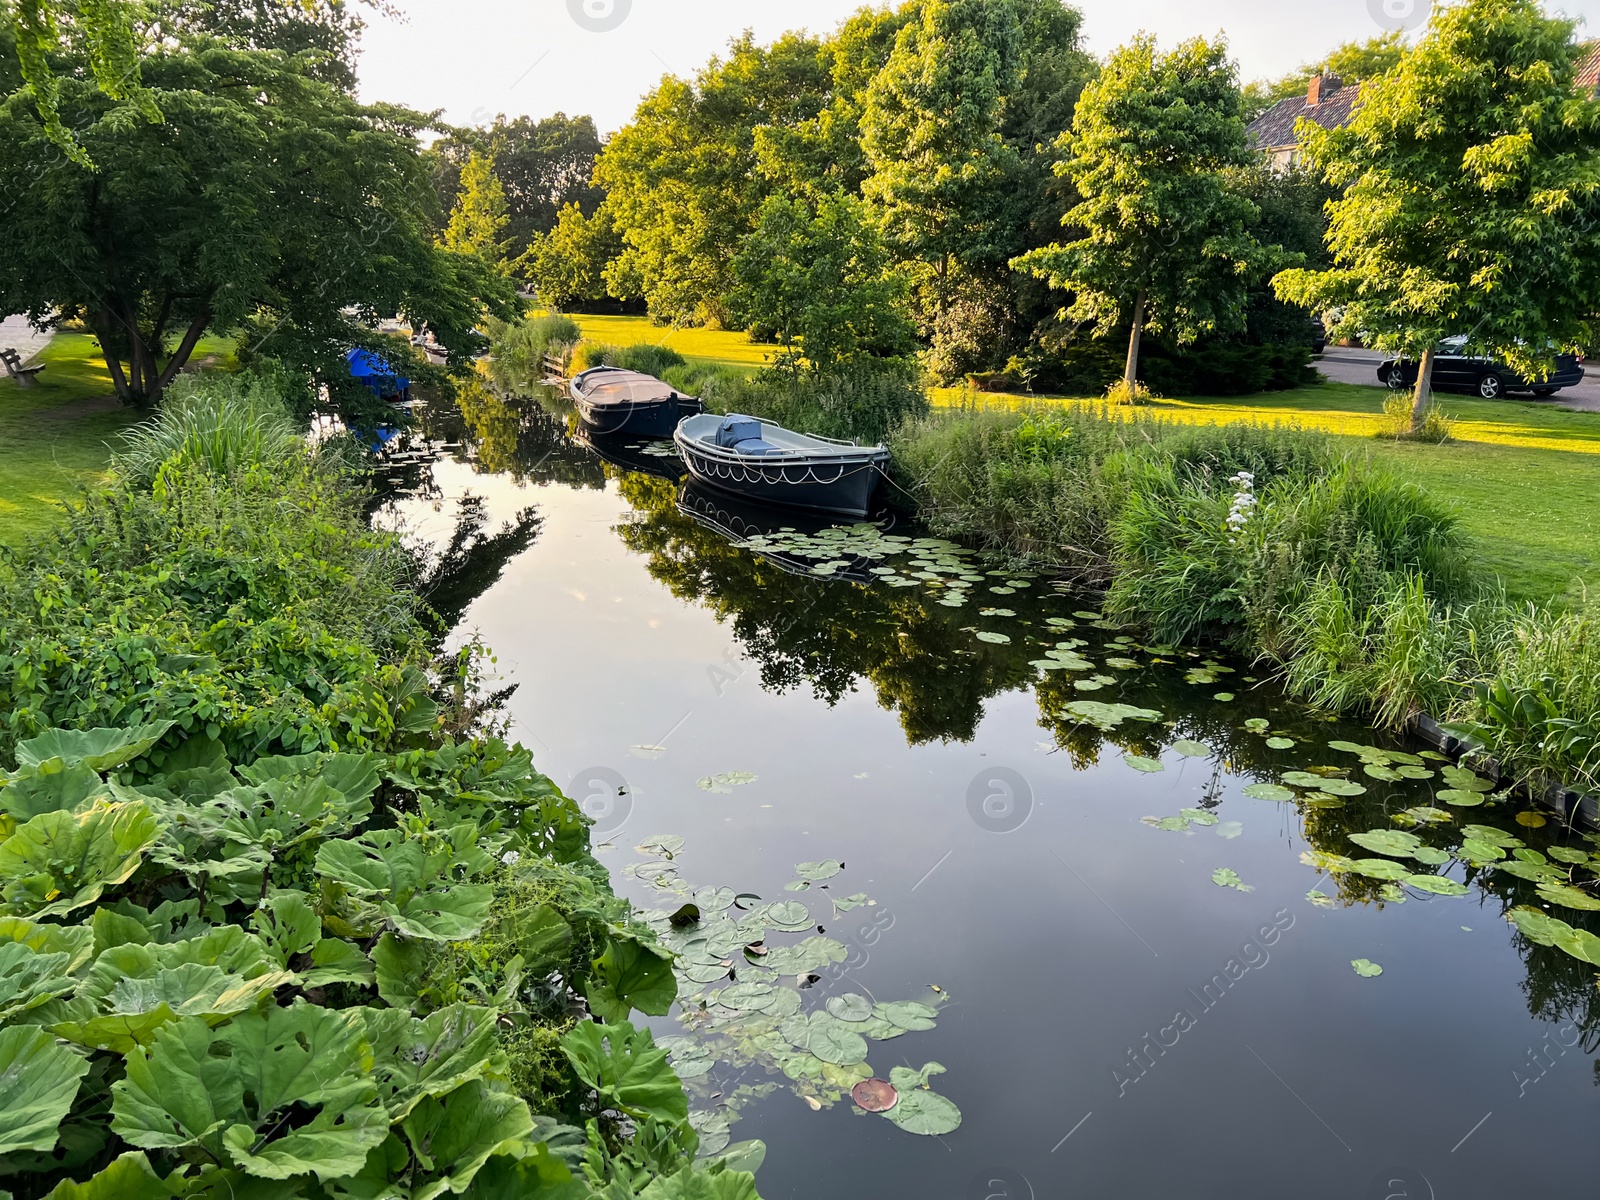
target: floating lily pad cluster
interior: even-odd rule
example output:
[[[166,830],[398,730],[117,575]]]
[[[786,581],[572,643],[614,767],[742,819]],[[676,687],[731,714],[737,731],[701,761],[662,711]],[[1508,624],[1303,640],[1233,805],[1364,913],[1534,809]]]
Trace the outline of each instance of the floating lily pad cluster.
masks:
[[[824,975],[843,981],[850,951],[844,942],[826,935],[809,905],[797,899],[770,901],[726,887],[690,887],[679,878],[675,861],[683,840],[674,836],[647,839],[636,848],[654,859],[626,869],[662,894],[687,903],[643,912],[642,917],[674,954],[683,1035],[660,1039],[675,1070],[697,1102],[716,1102],[691,1117],[700,1134],[702,1154],[717,1154],[727,1146],[740,1109],[783,1086],[816,1111],[852,1096],[862,1110],[877,1113],[909,1132],[929,1135],[953,1132],[962,1121],[957,1105],[931,1089],[927,1080],[945,1069],[934,1062],[917,1071],[895,1066],[885,1081],[867,1063],[872,1044],[935,1028],[943,993],[932,988],[924,1000],[877,1001],[850,989],[830,993]],[[788,891],[824,891],[827,923],[848,912],[878,907],[865,893],[834,896],[831,882],[843,873],[844,862],[825,860],[797,864]]]

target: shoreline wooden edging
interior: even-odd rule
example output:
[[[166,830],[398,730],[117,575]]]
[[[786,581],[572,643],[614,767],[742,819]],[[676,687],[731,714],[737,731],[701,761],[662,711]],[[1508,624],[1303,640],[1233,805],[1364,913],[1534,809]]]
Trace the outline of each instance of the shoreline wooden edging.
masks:
[[[1473,766],[1499,783],[1504,777],[1499,761],[1486,753],[1488,748],[1475,739],[1460,737],[1450,732],[1428,714],[1419,714],[1412,725],[1412,732],[1441,752],[1458,760],[1474,758]],[[1552,784],[1541,789],[1532,784],[1523,784],[1520,789],[1536,803],[1556,813],[1565,824],[1572,826],[1582,824],[1592,829],[1600,829],[1600,799],[1560,784]]]

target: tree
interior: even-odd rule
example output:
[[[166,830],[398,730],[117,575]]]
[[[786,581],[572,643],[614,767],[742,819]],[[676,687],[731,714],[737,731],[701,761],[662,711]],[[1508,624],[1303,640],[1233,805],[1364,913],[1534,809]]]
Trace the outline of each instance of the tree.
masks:
[[[642,293],[654,318],[664,322],[720,322],[726,315],[723,297],[732,285],[731,263],[740,241],[752,230],[770,186],[757,171],[756,128],[764,126],[792,128],[816,117],[827,102],[828,71],[821,45],[809,37],[789,34],[771,46],[759,48],[748,34],[733,44],[726,61],[715,59],[691,82],[667,76],[641,103],[632,122],[612,137],[596,165],[595,183],[603,188],[626,249],[607,269],[608,286],[618,298]]]
[[[79,65],[108,98],[130,104],[146,121],[159,122],[161,114],[147,90],[142,87],[135,39],[129,16],[131,6],[111,0],[0,0],[0,32],[9,32],[25,94],[32,100],[50,143],[81,168],[92,167],[92,159],[63,121],[60,109],[60,82],[55,61],[69,42],[82,47]]]
[[[1059,167],[1083,198],[1063,222],[1084,236],[1022,255],[1014,264],[1076,295],[1066,314],[1077,321],[1094,321],[1100,334],[1131,324],[1124,379],[1130,390],[1137,380],[1141,339],[1146,329],[1168,333],[1184,344],[1203,334],[1242,327],[1244,295],[1270,257],[1247,231],[1258,214],[1255,206],[1231,186],[1227,172],[1250,165],[1238,85],[1224,45],[1195,38],[1168,54],[1158,53],[1153,37],[1143,36],[1113,54],[1100,77],[1085,89],[1062,147],[1069,156]]]
[[[1343,194],[1329,205],[1331,270],[1288,270],[1274,281],[1280,295],[1314,310],[1343,312],[1336,328],[1362,337],[1378,349],[1419,359],[1413,419],[1420,426],[1430,399],[1435,346],[1442,336],[1467,332],[1476,348],[1535,380],[1550,370],[1557,348],[1586,344],[1600,327],[1600,274],[1600,104],[1574,86],[1574,22],[1545,16],[1535,0],[1467,0],[1436,12],[1424,37],[1393,72],[1366,85],[1356,117],[1344,129],[1301,128],[1306,156]]]
[[[342,310],[351,308],[367,323],[401,311],[428,325],[451,350],[453,368],[467,368],[484,342],[472,330],[486,309],[511,316],[516,300],[508,284],[480,263],[432,245],[427,182],[415,139],[426,118],[394,107],[361,105],[345,92],[308,74],[311,61],[276,51],[238,50],[215,38],[196,33],[156,47],[141,63],[142,80],[165,119],[159,126],[145,120],[138,101],[114,99],[92,82],[83,64],[59,78],[60,113],[98,167],[92,173],[50,154],[51,134],[26,93],[0,100],[0,193],[15,197],[0,244],[0,310],[84,320],[99,338],[117,394],[130,404],[156,401],[207,330],[233,331],[252,318],[271,331],[272,345],[331,388],[349,385],[341,354],[364,333]]]
[[[511,257],[522,256],[537,235],[553,230],[565,206],[575,204],[590,217],[604,198],[604,191],[592,184],[595,162],[601,150],[601,141],[591,116],[569,117],[559,112],[538,122],[522,115],[509,121],[502,113],[488,128],[455,129],[436,141],[426,154],[443,211],[452,210],[462,186],[462,171],[473,153],[487,154],[494,160],[494,173],[504,189],[508,220],[505,235]]]
[[[1271,83],[1253,82],[1245,88],[1246,118],[1253,119],[1283,99],[1306,95],[1310,81],[1321,74],[1332,73],[1348,86],[1379,77],[1396,67],[1406,51],[1401,32],[1390,32],[1363,42],[1343,43],[1318,62],[1307,64]]]
[[[1005,262],[1005,200],[1018,167],[1017,153],[1000,132],[1005,97],[1015,89],[1020,74],[1022,29],[1014,0],[923,0],[918,15],[901,29],[887,64],[869,86],[861,118],[862,146],[872,173],[862,185],[863,194],[875,207],[892,246],[929,265],[935,276],[935,308],[947,304],[952,264]]]
[[[509,222],[505,192],[494,171],[494,161],[489,155],[473,152],[462,171],[460,191],[441,239],[442,246],[456,253],[474,255],[498,267],[505,260],[506,243],[502,236]]]
[[[756,230],[745,241],[733,266],[739,283],[729,297],[730,310],[741,323],[771,330],[785,348],[785,363],[797,370],[802,355],[813,371],[824,374],[861,357],[900,357],[915,349],[912,327],[904,312],[906,282],[892,271],[886,248],[858,199],[838,192],[815,203],[774,195],[764,203]]]
[[[556,225],[549,233],[536,235],[527,253],[519,264],[542,302],[554,309],[564,309],[583,304],[604,301],[608,295],[604,270],[622,251],[622,242],[616,231],[610,208],[604,204],[589,218],[575,202],[562,209]]]

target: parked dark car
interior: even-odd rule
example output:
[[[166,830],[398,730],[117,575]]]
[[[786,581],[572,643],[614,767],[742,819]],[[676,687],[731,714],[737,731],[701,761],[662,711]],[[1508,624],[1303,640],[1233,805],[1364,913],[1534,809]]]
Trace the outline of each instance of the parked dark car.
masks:
[[[1325,352],[1328,340],[1325,323],[1319,318],[1312,318],[1309,323],[1312,342],[1313,355],[1320,355]]]
[[[1529,381],[1495,359],[1467,353],[1467,336],[1459,335],[1441,341],[1437,347],[1432,381],[1435,389],[1468,392],[1490,400],[1498,399],[1513,391],[1531,391],[1534,396],[1548,397],[1562,388],[1580,384],[1584,375],[1581,357],[1569,354],[1558,355],[1554,372],[1547,380]],[[1417,379],[1418,363],[1408,359],[1388,359],[1379,366],[1377,375],[1380,382],[1395,390],[1413,387]]]

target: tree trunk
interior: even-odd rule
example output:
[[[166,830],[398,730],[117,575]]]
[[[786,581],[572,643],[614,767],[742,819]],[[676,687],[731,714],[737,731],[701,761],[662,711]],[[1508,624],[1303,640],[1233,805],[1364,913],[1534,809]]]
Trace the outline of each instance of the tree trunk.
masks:
[[[1142,337],[1145,320],[1146,295],[1142,290],[1138,295],[1135,303],[1124,376],[1124,381],[1130,397],[1137,383]]]
[[[1412,420],[1412,433],[1420,433],[1424,427],[1427,410],[1432,398],[1432,376],[1435,359],[1435,348],[1431,345],[1425,350],[1419,366],[1413,401]]]
[[[211,323],[212,313],[208,305],[199,312],[191,322],[182,341],[163,369],[158,358],[159,341],[148,341],[139,329],[134,314],[117,313],[109,308],[102,310],[102,319],[96,326],[96,333],[117,396],[125,404],[143,407],[159,403],[165,389],[189,360],[196,345]],[[114,325],[124,326],[129,347],[126,373],[118,354],[111,348],[116,342],[106,335]]]

